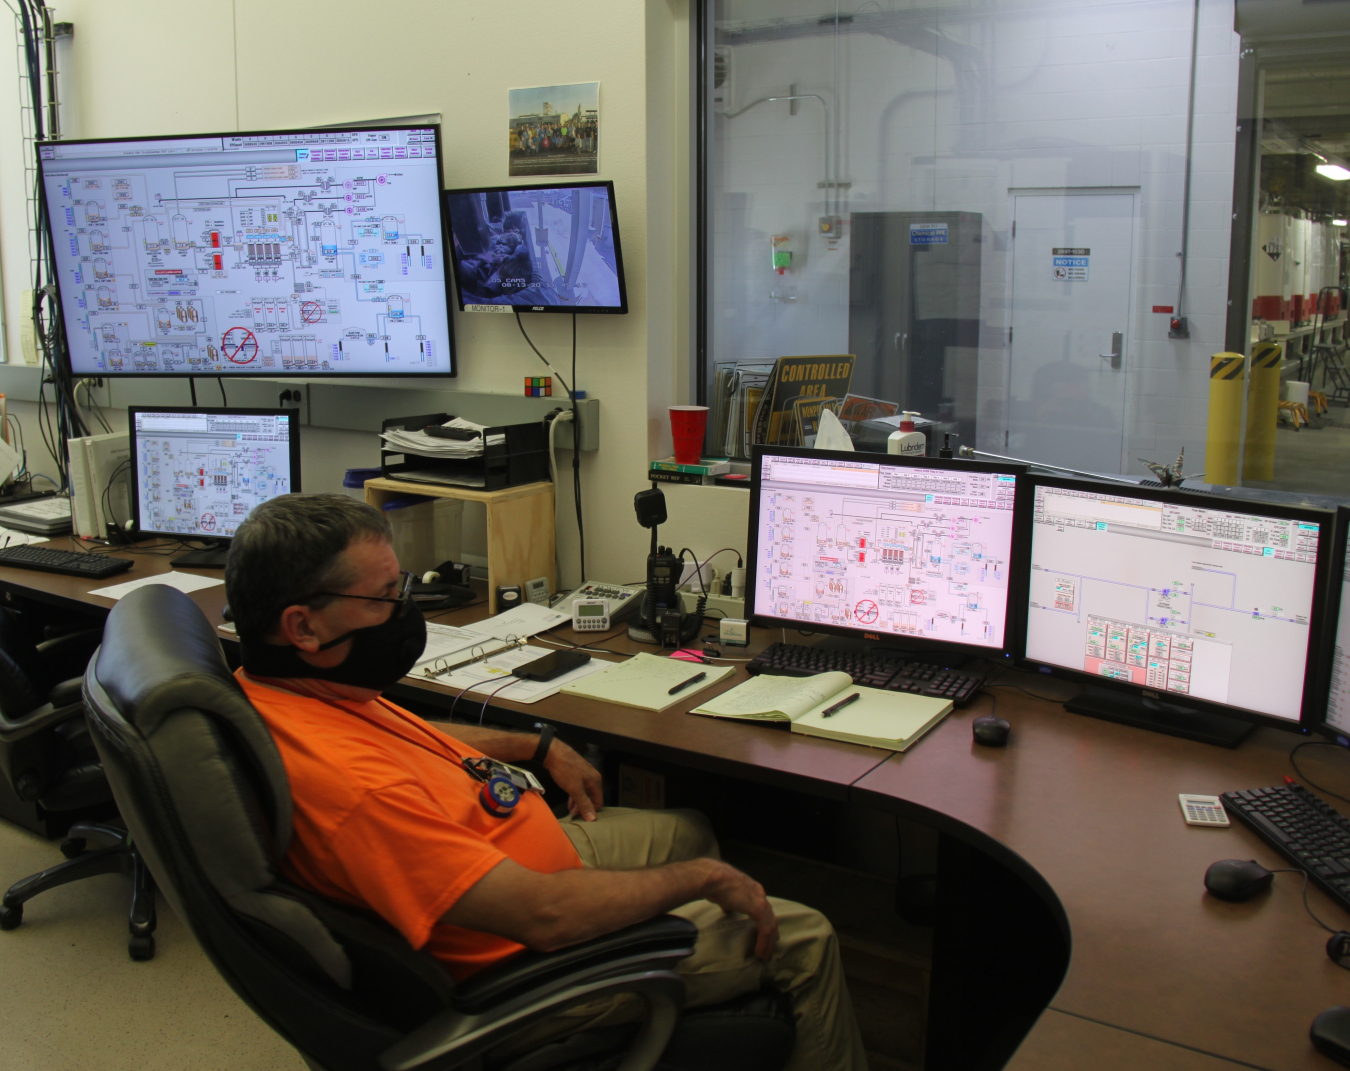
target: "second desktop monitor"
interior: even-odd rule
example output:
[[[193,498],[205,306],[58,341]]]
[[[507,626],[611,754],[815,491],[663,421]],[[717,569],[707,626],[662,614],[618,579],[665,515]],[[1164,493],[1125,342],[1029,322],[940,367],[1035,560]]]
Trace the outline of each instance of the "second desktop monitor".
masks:
[[[223,565],[223,547],[254,507],[269,499],[300,490],[298,410],[255,410],[212,408],[133,408],[129,409],[133,510],[138,529],[149,534],[211,541],[216,547],[212,561],[178,561],[174,564]]]

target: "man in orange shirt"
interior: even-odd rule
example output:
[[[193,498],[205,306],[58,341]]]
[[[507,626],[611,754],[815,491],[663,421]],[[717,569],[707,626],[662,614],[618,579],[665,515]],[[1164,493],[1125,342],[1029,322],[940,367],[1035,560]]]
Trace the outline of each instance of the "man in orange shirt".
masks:
[[[789,1068],[864,1071],[867,1065],[830,925],[817,911],[766,896],[759,883],[717,859],[717,845],[703,817],[688,811],[602,810],[600,774],[562,741],[456,724],[452,736],[382,698],[380,693],[408,672],[425,649],[425,625],[389,541],[390,528],[380,512],[343,496],[294,494],[259,505],[234,536],[226,569],[227,595],[243,650],[239,681],[272,733],[288,774],[294,803],[294,836],[281,866],[288,878],[334,900],[373,910],[398,929],[414,948],[427,947],[459,979],[528,948],[549,952],[667,912],[683,915],[700,927],[696,952],[681,965],[690,1006],[725,1001],[769,982],[792,995],[798,1042]],[[537,792],[493,794],[484,757],[504,764],[538,759],[570,798],[571,818],[558,822]],[[563,1013],[543,1028],[556,1034],[635,1015],[632,1003],[608,1000]]]

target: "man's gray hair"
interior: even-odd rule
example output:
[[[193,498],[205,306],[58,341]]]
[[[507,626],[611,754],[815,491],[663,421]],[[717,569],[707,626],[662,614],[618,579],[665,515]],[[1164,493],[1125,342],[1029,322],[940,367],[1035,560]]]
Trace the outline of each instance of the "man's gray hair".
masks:
[[[367,539],[391,539],[391,526],[379,510],[339,493],[281,495],[258,505],[236,531],[229,550],[225,572],[227,600],[241,640],[263,640],[275,630],[286,607],[299,604],[319,607],[332,600],[314,593],[342,589],[356,580],[340,556],[352,542]]]

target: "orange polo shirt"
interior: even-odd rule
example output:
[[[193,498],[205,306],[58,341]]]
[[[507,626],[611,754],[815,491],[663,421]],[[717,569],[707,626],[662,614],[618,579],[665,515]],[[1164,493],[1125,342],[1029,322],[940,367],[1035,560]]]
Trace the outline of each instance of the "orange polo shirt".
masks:
[[[522,949],[520,944],[496,935],[461,928],[438,921],[469,888],[506,857],[536,872],[551,873],[582,866],[571,842],[538,793],[528,792],[508,818],[490,816],[479,800],[480,784],[461,765],[462,758],[479,754],[383,698],[366,703],[332,700],[309,694],[299,681],[256,681],[239,670],[236,676],[271,732],[287,772],[293,800],[293,838],[281,866],[286,878],[333,900],[374,911],[399,930],[413,948],[427,947],[460,980]]]

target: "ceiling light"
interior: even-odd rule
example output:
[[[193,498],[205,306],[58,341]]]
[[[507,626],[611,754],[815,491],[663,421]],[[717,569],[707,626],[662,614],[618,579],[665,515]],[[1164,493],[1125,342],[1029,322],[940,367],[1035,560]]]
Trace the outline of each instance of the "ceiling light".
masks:
[[[1334,181],[1344,181],[1350,178],[1350,170],[1338,165],[1332,164],[1323,164],[1316,167],[1317,173],[1322,176]]]
[[[1330,222],[1335,226],[1343,227],[1347,226],[1347,220],[1343,219],[1334,219]]]

